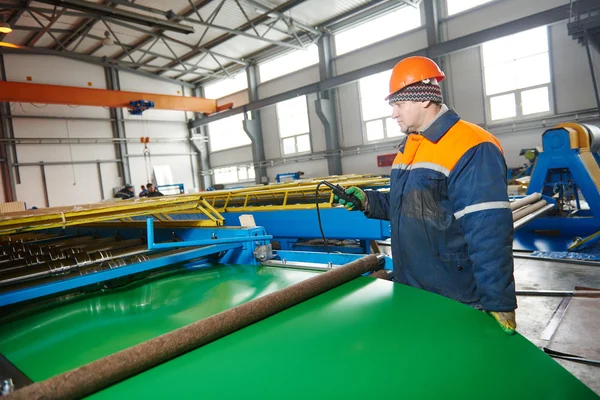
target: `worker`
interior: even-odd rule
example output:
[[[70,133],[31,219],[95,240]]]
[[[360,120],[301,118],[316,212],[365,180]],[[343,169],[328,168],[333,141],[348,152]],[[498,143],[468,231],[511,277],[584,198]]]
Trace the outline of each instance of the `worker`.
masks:
[[[135,197],[134,189],[133,185],[129,184],[126,184],[124,188],[117,192],[114,197],[117,198],[124,199],[122,200],[130,199]]]
[[[141,188],[141,192],[139,193],[139,197],[146,197],[148,196],[148,192],[144,184],[139,187]]]
[[[390,220],[394,281],[419,288],[445,296],[484,311],[493,316],[506,333],[514,334],[516,328],[515,311],[517,307],[513,271],[512,241],[513,237],[512,214],[507,194],[506,163],[499,142],[493,135],[476,125],[463,120],[445,105],[439,83],[446,77],[433,60],[423,57],[409,57],[399,62],[393,69],[386,99],[392,107],[392,116],[405,134],[392,167],[389,193],[377,191],[363,191],[355,186],[345,190],[359,199],[361,204],[335,199],[349,210],[362,210],[368,218]]]
[[[147,196],[150,197],[152,197],[165,196],[151,183],[146,184],[148,192]]]

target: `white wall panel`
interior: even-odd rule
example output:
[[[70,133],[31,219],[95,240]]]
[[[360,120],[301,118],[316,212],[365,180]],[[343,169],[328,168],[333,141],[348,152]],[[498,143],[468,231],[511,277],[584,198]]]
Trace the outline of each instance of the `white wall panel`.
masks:
[[[99,201],[101,196],[96,164],[86,164],[84,165],[72,165],[45,166],[47,187],[50,206],[72,205]]]
[[[314,160],[316,161],[300,162],[290,162],[285,164],[267,168],[267,174],[270,180],[274,181],[277,174],[300,171],[304,172],[304,178],[318,177],[322,176],[327,175],[327,160]]]
[[[41,173],[41,170],[39,166],[34,166],[30,167],[20,167],[21,184],[15,184],[17,200],[25,202],[28,209],[34,206],[40,208],[45,207],[45,203],[44,196]]]
[[[303,69],[288,75],[268,81],[259,85],[258,88],[259,98],[263,99],[268,97],[304,86],[320,81],[318,65]]]
[[[591,83],[589,77],[591,77],[586,49],[568,35],[566,23],[560,23],[552,26],[550,31],[551,45],[551,54],[553,69],[555,94],[557,109],[557,113],[571,112],[596,107],[596,102],[592,84]],[[600,74],[600,63],[596,63],[596,69]],[[592,49],[597,56],[599,53]]]
[[[103,67],[60,57],[36,55],[6,54],[4,56],[6,66],[7,80],[17,82],[27,82],[27,75],[32,78],[31,84],[33,83],[85,87],[89,87],[88,82],[92,83],[92,88],[106,89],[106,85],[104,71]]]
[[[480,124],[485,123],[485,105],[482,72],[482,66],[479,47],[469,49],[454,53],[447,57],[446,70],[447,79],[443,80],[441,85],[449,87],[450,98],[452,106],[462,118],[470,122]]]
[[[340,120],[340,147],[346,147],[359,146],[363,144],[362,121],[360,103],[360,99],[359,86],[357,82],[338,87],[338,101],[341,119]]]
[[[388,154],[396,154],[397,152],[394,148],[377,152],[370,152],[362,154],[344,156],[342,159],[342,165],[344,174],[360,174],[369,173],[377,175],[389,175],[391,171],[391,167],[378,167],[377,162],[377,156]]]
[[[252,155],[251,146],[237,147],[239,148],[225,150],[213,153],[210,153],[209,157],[211,168],[216,168],[224,166],[240,165],[252,162]]]

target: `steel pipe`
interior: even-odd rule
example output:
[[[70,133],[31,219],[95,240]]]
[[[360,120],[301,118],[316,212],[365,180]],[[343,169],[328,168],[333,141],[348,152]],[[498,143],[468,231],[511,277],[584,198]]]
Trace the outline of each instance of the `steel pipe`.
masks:
[[[518,210],[514,212],[513,213],[513,222],[515,222],[532,213],[533,213],[547,205],[547,201],[545,200],[541,200],[537,202],[529,205]]]
[[[555,207],[554,204],[550,204],[543,206],[544,207],[537,211],[525,216],[514,223],[514,230],[516,230],[520,228],[526,224],[530,222],[536,218],[545,214],[551,210]]]
[[[540,193],[534,193],[532,194],[527,196],[520,199],[516,200],[511,203],[511,207],[512,211],[515,211],[527,205],[534,203],[538,201],[543,197]]]

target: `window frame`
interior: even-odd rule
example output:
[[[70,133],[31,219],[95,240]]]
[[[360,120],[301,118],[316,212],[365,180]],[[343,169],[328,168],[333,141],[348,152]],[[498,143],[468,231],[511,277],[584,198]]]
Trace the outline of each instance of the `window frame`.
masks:
[[[386,120],[392,118],[390,112],[390,116],[386,117],[381,117],[373,119],[367,120],[362,120],[363,139],[363,144],[372,144],[377,143],[390,142],[402,139],[406,135],[400,131],[400,135],[394,136],[388,136],[388,131],[387,127]],[[383,124],[383,128],[384,136],[382,139],[370,140],[368,138],[366,124],[374,121],[379,121]],[[362,114],[360,118],[362,119]]]
[[[338,53],[338,45],[335,37],[340,34],[351,30],[373,21],[388,14],[390,14],[411,6],[407,5],[401,5],[397,8],[389,11],[363,20],[357,23],[346,26],[336,30],[333,33],[332,43],[334,58],[342,57],[359,51],[363,51],[370,46],[377,45],[383,43],[419,30],[425,28],[425,23],[424,18],[419,7],[420,21],[420,25],[387,37],[376,40],[365,45],[342,53]]]
[[[310,68],[317,66],[319,62],[318,59],[319,52],[317,43],[312,43],[307,46],[306,51],[310,51],[308,48],[310,46],[316,46],[317,58],[316,62],[291,71],[285,73],[281,75],[276,76],[265,79],[263,78],[263,74],[261,71],[261,67],[272,62],[283,59],[283,58],[299,52],[303,52],[303,50],[294,50],[268,59],[261,62],[257,64],[259,80],[260,84],[270,82],[304,70]]]
[[[527,121],[538,119],[542,117],[555,115],[556,110],[555,106],[554,91],[554,79],[551,48],[551,37],[550,26],[546,24],[547,51],[549,67],[549,72],[550,80],[549,82],[503,92],[495,93],[491,95],[487,95],[486,84],[485,62],[483,48],[483,44],[479,46],[479,50],[481,70],[481,77],[483,96],[484,96],[485,120],[487,126],[502,125],[508,123]],[[524,115],[522,107],[521,92],[526,91],[546,87],[548,90],[548,96],[549,110],[541,112]],[[515,99],[516,113],[515,117],[511,117],[499,119],[492,119],[491,104],[491,98],[515,93]],[[480,7],[490,4],[486,3],[476,7]],[[465,12],[470,11],[471,9],[463,11]]]
[[[453,14],[449,14],[448,0],[444,0],[444,14],[446,18],[453,18],[457,16],[477,10],[495,3],[499,2],[501,0],[491,0],[487,2],[458,12]]]
[[[308,102],[308,95],[302,95],[305,99],[306,107],[306,116],[308,124],[308,132],[304,132],[282,137],[281,134],[279,111],[279,109],[276,104],[275,109],[277,121],[277,130],[279,138],[280,152],[282,158],[295,156],[300,155],[311,154],[313,151],[313,146],[310,122]],[[297,151],[298,147],[298,140],[297,142],[299,136],[304,136],[308,134],[310,147],[309,151],[299,152]],[[295,143],[294,141],[296,152],[285,154],[283,141],[290,138],[295,138]]]
[[[211,130],[210,123],[206,125],[208,142],[207,141],[208,153],[211,154],[216,154],[220,152],[229,151],[235,149],[241,148],[242,147],[251,146],[251,140],[250,138],[245,131],[243,127],[243,123],[244,119],[242,119],[242,130],[250,142],[245,144],[241,144],[226,148],[213,151],[212,148],[211,134]],[[226,118],[230,118],[235,116],[237,115],[232,116]],[[241,115],[244,116],[243,112]]]
[[[246,183],[255,182],[255,177],[250,178],[250,170],[257,171],[252,164],[239,164],[237,165],[233,165],[217,167],[212,169],[213,183],[216,184],[228,185],[242,183]],[[228,169],[231,168],[236,168],[237,181],[217,182],[216,175],[215,171],[219,170]],[[240,179],[240,172],[241,168],[246,168],[246,173],[248,177],[247,179]]]

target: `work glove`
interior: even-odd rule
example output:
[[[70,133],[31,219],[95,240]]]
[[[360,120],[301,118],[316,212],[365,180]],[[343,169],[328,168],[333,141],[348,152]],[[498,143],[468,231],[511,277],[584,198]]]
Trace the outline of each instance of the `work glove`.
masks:
[[[492,311],[487,313],[490,315],[497,321],[501,328],[504,332],[510,335],[514,334],[517,326],[515,314],[515,311],[505,312],[496,312]]]
[[[344,190],[347,194],[356,196],[360,200],[361,204],[354,204],[354,202],[348,202],[344,199],[340,199],[338,196],[334,196],[334,202],[343,205],[347,210],[352,211],[366,211],[366,196],[364,192],[357,187],[353,186]]]

